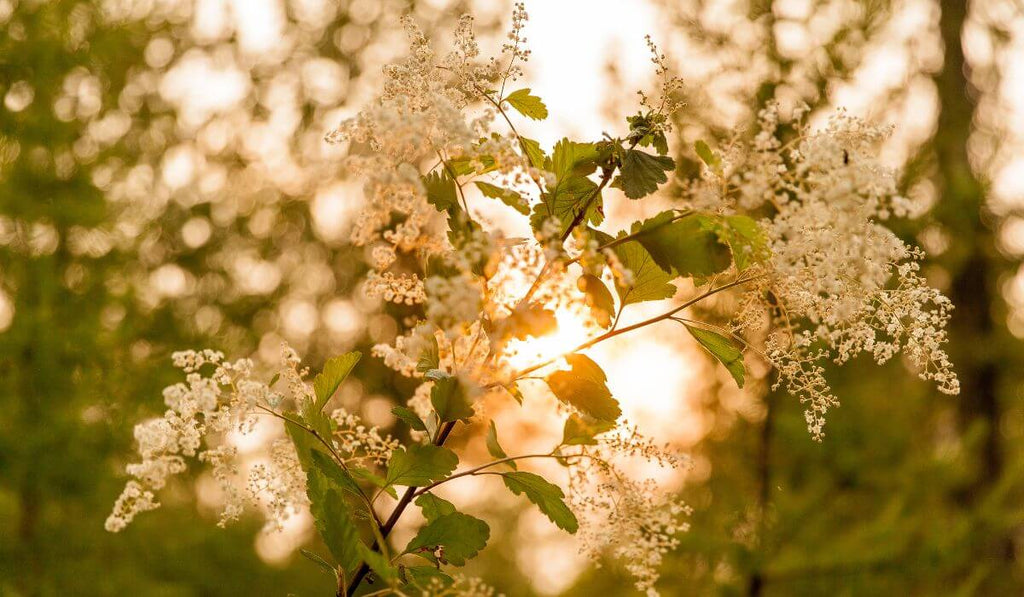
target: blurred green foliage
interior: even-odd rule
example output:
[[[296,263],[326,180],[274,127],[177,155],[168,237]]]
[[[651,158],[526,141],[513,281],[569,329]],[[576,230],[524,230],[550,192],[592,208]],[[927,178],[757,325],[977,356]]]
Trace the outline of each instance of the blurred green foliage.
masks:
[[[103,521],[124,480],[121,472],[132,447],[131,424],[160,411],[160,388],[176,380],[166,356],[174,349],[208,345],[240,354],[285,337],[301,345],[315,367],[326,355],[370,344],[383,319],[347,335],[290,336],[276,306],[294,299],[312,303],[319,313],[352,290],[354,250],[311,226],[310,198],[339,180],[316,146],[334,105],[304,91],[296,102],[299,124],[284,137],[298,175],[280,178],[278,162],[255,157],[239,136],[214,152],[197,143],[212,122],[238,130],[264,122],[275,109],[264,101],[282,73],[299,72],[308,57],[325,57],[345,66],[352,86],[363,71],[359,59],[384,13],[351,15],[340,7],[311,20],[290,3],[286,23],[300,41],[290,57],[265,63],[239,54],[231,31],[212,41],[195,37],[188,10],[105,17],[102,2],[13,2],[0,21],[0,316],[13,309],[9,327],[0,331],[0,595],[151,595],[318,594],[331,587],[313,564],[296,557],[285,569],[263,564],[253,549],[258,520],[218,530],[213,513],[194,503],[189,476],[163,494],[164,509],[115,537],[102,531]],[[977,116],[979,93],[967,80],[960,32],[968,16],[962,1],[938,1],[945,68],[923,63],[918,74],[934,82],[940,109],[937,129],[909,153],[905,186],[934,185],[938,205],[921,224],[899,229],[909,237],[938,229],[952,243],[930,266],[956,303],[952,345],[965,390],[959,399],[942,398],[907,375],[901,364],[854,363],[830,373],[844,406],[832,414],[824,444],[808,438],[800,404],[772,392],[741,413],[711,392],[704,404],[717,423],[693,455],[711,474],[683,490],[695,509],[691,531],[667,566],[662,586],[665,595],[735,595],[1018,594],[1024,587],[1018,559],[1021,521],[1020,346],[1005,327],[1009,312],[998,286],[1018,265],[998,247],[985,178],[969,161],[967,139],[1000,116]],[[761,32],[753,37],[707,32],[699,42],[733,63],[711,76],[740,72],[747,123],[763,102],[795,97],[826,110],[834,85],[855,73],[869,45],[883,36],[895,2],[868,1],[822,47],[820,56],[803,64],[774,47],[775,1],[749,1],[745,25]],[[192,52],[229,54],[252,86],[246,99],[191,126],[152,82],[172,65],[154,58],[156,39],[170,41],[174,61]],[[695,94],[682,120],[679,147],[729,136],[734,98],[702,99],[699,81],[689,80]],[[532,594],[507,543],[515,538],[512,518],[504,517],[491,526],[495,540],[474,569],[510,596]],[[225,184],[204,195],[197,184],[169,189],[158,180],[162,156],[183,142],[203,154],[202,168],[225,171]],[[275,265],[282,280],[268,292],[234,293],[231,258],[243,256]],[[666,20],[683,36],[693,36],[707,1],[665,2]],[[628,585],[627,577],[607,568],[586,573],[568,594],[588,595]],[[168,262],[183,268],[188,293],[154,297],[147,285]],[[366,392],[389,396],[409,391],[370,364],[358,374]],[[109,140],[89,127],[114,109],[129,116],[128,129]],[[186,243],[181,229],[197,219],[216,223],[208,241]],[[146,170],[152,174],[132,193],[117,185]],[[994,39],[1007,37],[1000,23],[978,18]],[[878,101],[899,103],[907,92],[897,88]]]

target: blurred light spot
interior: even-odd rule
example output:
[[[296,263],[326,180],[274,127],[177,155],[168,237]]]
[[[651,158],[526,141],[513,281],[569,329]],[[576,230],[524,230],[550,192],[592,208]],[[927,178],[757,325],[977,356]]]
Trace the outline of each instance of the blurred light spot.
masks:
[[[15,312],[15,308],[13,302],[7,294],[0,289],[0,333],[6,330],[12,325]]]
[[[172,41],[165,37],[158,37],[151,40],[146,46],[144,56],[147,63],[150,67],[157,68],[162,68],[169,64],[174,55],[174,46]]]
[[[281,305],[281,318],[286,336],[303,338],[309,336],[316,329],[319,317],[318,311],[313,303],[308,301],[290,300]]]
[[[12,112],[19,112],[27,108],[32,102],[34,98],[34,88],[26,81],[18,81],[13,84],[5,95],[4,100],[4,104],[7,109]]]
[[[361,331],[363,314],[349,301],[341,299],[334,299],[327,304],[323,313],[323,320],[328,330],[346,340],[354,340]]]
[[[179,297],[185,294],[188,288],[188,278],[186,272],[181,268],[175,264],[168,263],[163,265],[151,273],[150,278],[150,283],[154,290],[160,295],[166,297]]]
[[[202,246],[208,241],[212,233],[212,227],[207,219],[202,217],[193,217],[186,221],[181,230],[181,235],[183,240],[187,246],[194,249]]]

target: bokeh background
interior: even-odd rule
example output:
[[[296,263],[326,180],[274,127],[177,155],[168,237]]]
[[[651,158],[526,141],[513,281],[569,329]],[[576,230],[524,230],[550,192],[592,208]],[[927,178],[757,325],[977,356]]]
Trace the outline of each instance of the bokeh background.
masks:
[[[284,338],[315,368],[331,354],[391,339],[396,322],[357,289],[362,252],[345,241],[362,189],[339,168],[340,151],[322,142],[324,133],[373,97],[383,65],[405,49],[398,18],[410,12],[444,46],[459,14],[472,12],[485,48],[499,46],[512,8],[506,2],[425,0],[0,0],[0,595],[330,595],[332,582],[295,551],[318,543],[307,519],[299,516],[282,534],[262,535],[258,515],[226,529],[216,528],[217,492],[201,471],[180,479],[160,495],[165,506],[116,536],[101,530],[132,454],[132,424],[162,411],[160,388],[177,380],[168,357],[173,350],[207,346],[272,362]],[[823,445],[809,439],[798,400],[769,390],[770,376],[740,393],[673,328],[611,344],[598,353],[631,420],[692,455],[693,466],[665,486],[686,496],[695,510],[690,531],[664,569],[664,595],[1007,595],[1024,593],[1024,378],[1024,275],[1024,1],[1015,0],[537,0],[530,2],[528,85],[545,100],[553,117],[524,131],[548,145],[565,134],[596,138],[604,131],[621,131],[636,106],[635,90],[653,85],[644,35],[650,32],[688,83],[673,145],[683,175],[694,174],[693,140],[719,141],[749,129],[759,108],[771,101],[812,106],[812,122],[821,122],[838,107],[895,129],[880,156],[903,170],[902,191],[926,207],[921,219],[897,224],[899,233],[928,249],[927,276],[956,303],[950,347],[963,384],[961,397],[942,397],[895,362],[883,368],[860,360],[829,373],[844,404],[832,414]],[[629,579],[613,561],[596,570],[578,557],[573,542],[535,513],[471,487],[465,498],[498,516],[491,546],[471,569],[510,596],[629,594]],[[367,358],[337,400],[378,425],[392,427],[390,408],[414,387]],[[522,422],[502,439],[508,449],[531,441],[539,431]],[[651,208],[610,200],[611,224]]]

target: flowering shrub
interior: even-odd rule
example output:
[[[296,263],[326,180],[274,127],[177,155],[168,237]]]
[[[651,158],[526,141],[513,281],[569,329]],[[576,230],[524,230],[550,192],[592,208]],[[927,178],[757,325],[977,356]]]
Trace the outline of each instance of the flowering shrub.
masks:
[[[371,264],[363,289],[402,310],[404,328],[392,344],[375,346],[372,353],[397,372],[422,382],[407,404],[393,409],[414,438],[405,445],[343,410],[324,412],[334,393],[362,356],[354,352],[331,359],[311,383],[294,350],[283,347],[279,372],[267,384],[256,379],[252,363],[207,350],[173,355],[186,380],[165,390],[166,415],[135,427],[142,462],[128,466],[130,480],[106,524],[118,532],[138,513],[158,507],[154,493],[193,456],[210,465],[226,500],[222,523],[238,517],[246,501],[262,504],[272,526],[308,507],[331,556],[307,555],[337,579],[338,595],[351,594],[371,579],[379,594],[493,594],[479,582],[449,573],[482,551],[491,535],[488,525],[435,494],[435,488],[471,476],[494,475],[513,494],[532,502],[555,526],[581,537],[585,552],[595,557],[609,553],[622,559],[638,590],[654,596],[659,564],[686,528],[687,506],[621,465],[624,459],[643,459],[671,469],[682,460],[626,423],[601,366],[584,351],[607,340],[663,321],[678,324],[743,386],[747,353],[775,367],[777,381],[806,403],[809,433],[820,441],[827,411],[838,403],[823,375],[823,360],[841,363],[862,352],[883,363],[899,352],[943,392],[956,393],[959,386],[943,347],[951,304],[917,274],[921,251],[908,246],[880,223],[890,217],[911,215],[912,205],[897,195],[895,175],[873,159],[884,132],[841,113],[822,131],[811,131],[794,115],[795,138],[779,141],[777,108],[766,109],[751,141],[739,136],[717,152],[701,141],[693,148],[703,165],[700,178],[678,181],[680,204],[616,233],[602,232],[604,192],[611,186],[635,202],[655,193],[676,171],[667,143],[680,82],[648,39],[661,88],[657,98],[641,94],[639,111],[625,120],[624,135],[593,141],[560,140],[550,151],[516,131],[515,118],[546,119],[549,110],[529,88],[516,88],[526,59],[524,7],[517,5],[508,42],[499,57],[481,61],[468,16],[459,22],[454,50],[440,60],[415,25],[406,22],[412,48],[406,61],[388,67],[381,97],[328,135],[327,141],[349,143],[348,168],[366,181],[366,202],[351,234],[354,244],[367,246]],[[508,455],[493,421],[468,426],[486,418],[478,406],[495,397],[522,402],[522,385],[544,387],[561,403],[563,438],[546,452]],[[289,437],[269,445],[270,461],[242,473],[230,435],[251,431],[259,415],[280,419]],[[506,237],[499,226],[480,221],[469,207],[470,188],[475,200],[498,201],[530,222],[533,240]],[[588,338],[572,350],[531,359],[531,346],[561,326],[566,312],[583,321]],[[492,461],[460,468],[460,455],[444,445],[453,434],[480,428]],[[620,327],[621,313],[632,304],[673,298],[681,287],[691,296],[657,316]],[[691,308],[722,292],[736,296],[728,325],[694,318]],[[425,521],[408,545],[393,550],[388,535],[414,504]],[[541,458],[562,464],[565,478],[552,480],[523,468]],[[395,500],[386,516],[377,509],[385,495]]]

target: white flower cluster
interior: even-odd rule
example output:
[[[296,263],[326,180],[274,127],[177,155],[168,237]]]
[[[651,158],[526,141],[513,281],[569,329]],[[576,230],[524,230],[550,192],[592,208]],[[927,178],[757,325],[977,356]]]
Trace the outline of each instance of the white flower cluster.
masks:
[[[897,193],[897,174],[877,161],[878,144],[890,133],[840,111],[822,131],[811,132],[798,122],[803,113],[796,113],[797,138],[783,145],[776,135],[780,117],[774,105],[760,113],[760,129],[749,143],[737,140],[725,150],[722,168],[684,190],[694,207],[749,212],[767,209],[773,214],[759,222],[768,236],[771,255],[765,275],[751,287],[738,327],[750,329],[761,323],[755,304],[770,312],[782,331],[770,340],[766,354],[780,374],[777,383],[798,394],[808,403],[807,419],[814,438],[822,438],[825,413],[837,403],[818,363],[827,358],[841,364],[863,352],[882,364],[900,352],[919,370],[921,378],[935,382],[941,392],[956,394],[960,386],[944,348],[952,303],[917,274],[923,253],[907,245],[881,222],[889,218],[911,216],[913,206]]]
[[[238,519],[247,503],[262,507],[267,519],[267,529],[281,529],[283,521],[307,506],[306,479],[292,441],[280,436],[269,441],[268,460],[244,467],[232,438],[233,433],[244,435],[254,432],[258,415],[282,416],[275,410],[286,397],[297,407],[315,398],[296,351],[283,344],[278,377],[287,388],[285,395],[253,377],[253,363],[249,360],[226,361],[221,353],[209,350],[177,352],[173,356],[174,364],[186,373],[186,381],[167,387],[163,394],[167,410],[162,418],[152,419],[136,426],[135,433],[140,461],[127,465],[126,472],[135,479],[128,482],[105,524],[107,531],[119,532],[138,514],[159,507],[154,493],[163,488],[170,476],[186,471],[186,458],[195,458],[208,465],[220,488],[224,503],[220,525]],[[336,427],[330,440],[334,450],[348,461],[365,465],[385,463],[399,443],[376,428],[364,425],[358,417],[343,410],[337,410],[331,415]]]
[[[331,417],[337,425],[335,432],[335,448],[347,464],[351,463],[364,466],[368,464],[385,465],[391,457],[392,452],[400,446],[400,442],[389,435],[382,435],[377,427],[367,427],[357,415],[350,413],[344,409],[338,409],[332,412]]]
[[[637,459],[671,469],[680,467],[683,461],[667,447],[657,446],[626,423],[616,430],[599,439],[597,446],[580,446],[570,466],[569,502],[580,521],[578,536],[582,552],[597,562],[602,555],[608,553],[620,560],[633,577],[636,589],[651,597],[660,595],[655,588],[664,556],[679,545],[677,535],[688,530],[690,525],[684,520],[693,511],[673,493],[661,489],[653,479],[631,479],[627,469],[616,462],[625,459]]]

